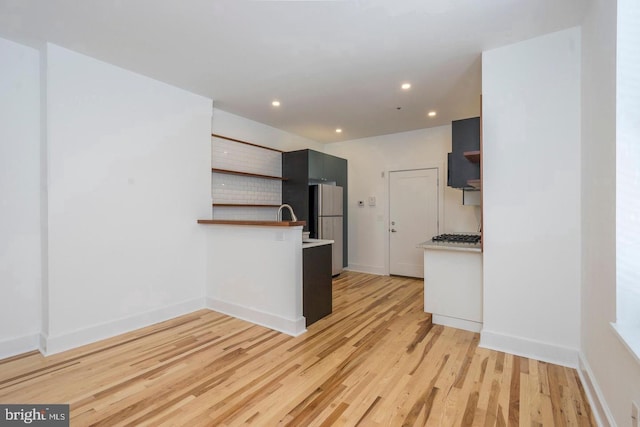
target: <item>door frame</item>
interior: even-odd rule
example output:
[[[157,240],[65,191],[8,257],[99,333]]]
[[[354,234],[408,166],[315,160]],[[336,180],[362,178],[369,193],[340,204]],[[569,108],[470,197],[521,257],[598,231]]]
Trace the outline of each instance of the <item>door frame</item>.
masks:
[[[436,163],[430,163],[413,167],[408,167],[404,168],[400,167],[385,169],[387,201],[385,216],[386,231],[385,246],[385,259],[384,274],[389,277],[390,273],[390,231],[391,226],[390,221],[391,199],[391,186],[390,172],[404,172],[428,169],[436,169],[438,178],[437,188],[438,210],[437,232],[440,234],[444,224],[444,190],[443,185],[446,185],[445,176],[444,177],[445,170],[443,161]],[[425,236],[424,239],[430,238]],[[416,241],[416,244],[421,243]]]

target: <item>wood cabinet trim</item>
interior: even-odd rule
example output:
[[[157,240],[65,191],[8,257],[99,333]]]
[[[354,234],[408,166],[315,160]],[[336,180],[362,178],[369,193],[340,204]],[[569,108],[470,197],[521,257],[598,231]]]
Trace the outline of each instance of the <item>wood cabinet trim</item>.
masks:
[[[466,158],[473,163],[480,163],[480,158],[481,154],[480,150],[476,150],[472,151],[465,151],[463,154],[465,158]]]
[[[484,246],[484,192],[482,191],[480,195],[481,200],[480,211],[480,221],[481,247],[481,251],[483,251]],[[483,150],[483,98],[481,93],[480,98],[480,155]],[[480,184],[479,189],[482,190],[483,176],[483,157],[481,156],[479,160],[480,166]]]
[[[481,179],[471,179],[467,181],[467,184],[471,187],[475,188],[476,189],[481,189]]]

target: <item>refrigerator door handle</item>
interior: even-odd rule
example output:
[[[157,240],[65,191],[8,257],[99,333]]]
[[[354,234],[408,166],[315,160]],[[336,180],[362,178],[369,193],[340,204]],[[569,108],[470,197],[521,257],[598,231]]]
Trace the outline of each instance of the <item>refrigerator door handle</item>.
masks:
[[[315,190],[316,210],[315,214],[319,217],[324,215],[323,208],[324,210],[323,195],[323,186],[321,185],[316,185],[315,188],[316,192]]]

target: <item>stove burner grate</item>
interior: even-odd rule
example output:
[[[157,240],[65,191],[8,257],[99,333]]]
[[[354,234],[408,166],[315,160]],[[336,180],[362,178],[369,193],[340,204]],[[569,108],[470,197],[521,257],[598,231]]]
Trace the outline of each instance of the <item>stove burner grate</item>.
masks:
[[[481,237],[480,235],[470,234],[442,234],[432,238],[432,241],[437,242],[460,243],[476,244],[480,243]]]

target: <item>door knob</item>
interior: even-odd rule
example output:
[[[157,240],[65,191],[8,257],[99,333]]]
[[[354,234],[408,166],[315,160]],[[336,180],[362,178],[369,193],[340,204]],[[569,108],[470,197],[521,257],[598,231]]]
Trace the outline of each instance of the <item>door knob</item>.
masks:
[[[394,233],[397,231],[394,229],[389,230]]]

